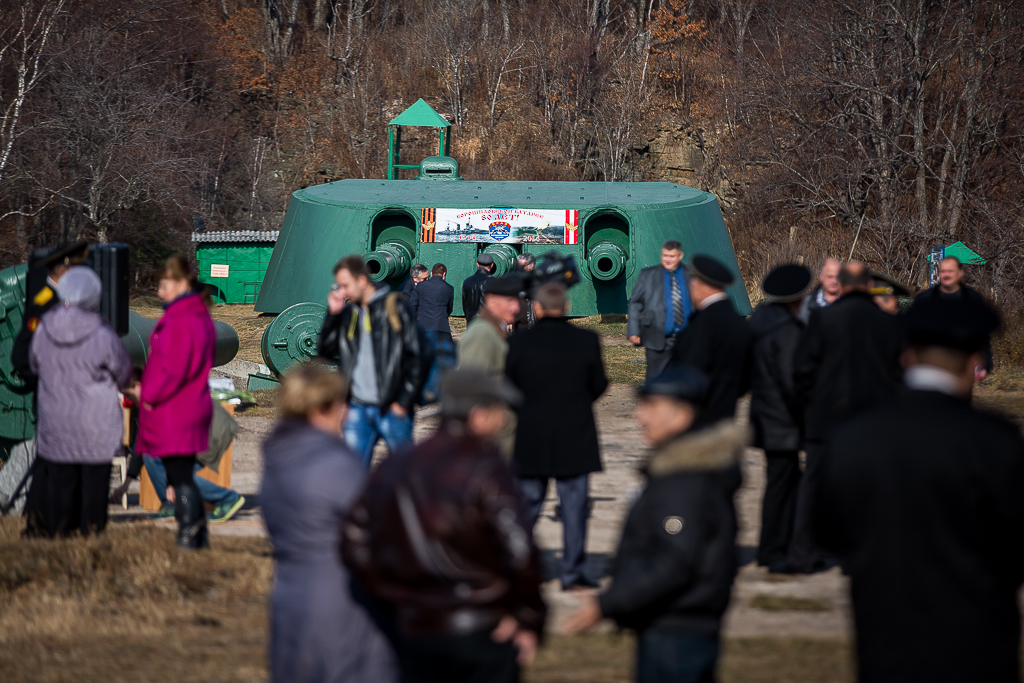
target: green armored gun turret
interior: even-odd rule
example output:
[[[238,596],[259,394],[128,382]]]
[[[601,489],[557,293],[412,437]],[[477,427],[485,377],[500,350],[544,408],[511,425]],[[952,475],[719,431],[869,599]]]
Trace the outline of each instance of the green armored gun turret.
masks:
[[[22,327],[25,308],[25,296],[28,265],[23,264],[0,271],[0,455],[5,454],[10,444],[30,439],[35,435],[34,392],[12,368],[11,355],[15,339]],[[120,338],[136,368],[144,367],[148,357],[150,336],[157,321],[130,311],[128,317],[128,333]],[[236,356],[239,346],[239,339],[234,329],[226,323],[215,321],[216,347],[214,365],[219,366],[229,362]]]

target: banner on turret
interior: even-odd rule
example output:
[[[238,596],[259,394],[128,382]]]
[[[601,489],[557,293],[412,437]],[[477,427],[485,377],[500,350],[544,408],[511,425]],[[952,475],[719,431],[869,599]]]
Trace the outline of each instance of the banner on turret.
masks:
[[[534,244],[579,244],[579,210],[568,210],[499,208],[469,209],[453,209],[438,208],[422,210],[420,242],[453,243],[467,242],[478,243]]]

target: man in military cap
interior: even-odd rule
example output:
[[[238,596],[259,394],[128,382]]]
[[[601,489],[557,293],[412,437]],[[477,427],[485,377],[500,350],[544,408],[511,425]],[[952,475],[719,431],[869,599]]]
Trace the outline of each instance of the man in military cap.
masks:
[[[869,292],[880,309],[892,315],[897,315],[899,311],[899,298],[904,297],[909,297],[911,293],[908,287],[900,283],[891,276],[886,274],[873,272],[871,276],[872,284]]]
[[[484,300],[484,284],[495,273],[495,264],[492,256],[482,252],[476,259],[477,271],[462,282],[462,301],[464,314],[468,325],[475,317]]]
[[[483,305],[462,336],[457,347],[458,368],[482,370],[496,376],[504,375],[509,348],[508,339],[511,328],[520,310],[520,293],[523,288],[522,279],[515,274],[499,277],[488,277],[484,283]],[[503,453],[511,459],[514,447],[516,424],[515,416],[510,413],[506,427],[498,440]]]
[[[913,680],[940,683],[957,681],[1020,682],[1021,625],[1017,594],[1024,579],[1024,443],[1018,425],[973,408],[969,401],[978,362],[989,335],[998,325],[998,315],[982,302],[917,299],[905,317],[909,347],[903,356],[905,389],[881,405],[835,429],[821,466],[821,481],[816,501],[818,539],[839,557],[850,578],[860,680],[882,683]]]
[[[522,281],[517,275],[508,275],[498,278],[488,278],[484,285],[483,304],[476,316],[469,324],[458,345],[458,356],[459,366],[477,368],[490,372],[497,376],[504,373],[506,357],[508,353],[508,337],[510,329],[519,312]]]
[[[805,326],[799,315],[804,296],[810,286],[812,277],[808,269],[797,263],[775,268],[764,280],[761,288],[767,299],[755,309],[748,323],[754,336],[752,360],[750,420],[755,436],[754,446],[765,450],[767,465],[767,480],[762,506],[761,531],[757,557],[758,564],[769,568],[769,572],[785,573],[789,571],[787,560],[793,530],[800,477],[799,451],[801,446],[800,411],[795,392],[793,362],[796,349]]]
[[[727,607],[737,569],[735,546],[737,523],[733,497],[741,482],[738,462],[748,442],[747,430],[731,420],[694,433],[693,428],[708,388],[706,377],[690,366],[670,365],[661,375],[647,381],[639,392],[637,418],[644,436],[655,450],[643,469],[648,484],[629,513],[611,571],[612,585],[567,618],[562,628],[570,634],[594,627],[602,617],[614,619],[620,626],[637,630],[637,679],[643,683],[687,681],[712,682],[718,658],[721,621]]]
[[[796,352],[794,379],[797,396],[803,411],[806,460],[798,494],[795,527],[789,555],[789,565],[794,570],[808,573],[827,569],[832,563],[813,538],[811,505],[818,482],[820,461],[827,441],[838,424],[890,396],[901,380],[900,356],[903,340],[898,320],[880,309],[870,295],[871,275],[863,263],[852,262],[845,265],[840,272],[841,296],[833,305],[814,311]]]
[[[672,363],[690,365],[708,376],[709,391],[705,405],[697,419],[695,428],[701,428],[734,417],[738,398],[747,391],[749,380],[751,333],[743,318],[736,312],[724,290],[734,282],[734,276],[724,264],[708,256],[698,255],[691,260],[688,285],[694,311],[689,323],[680,335],[673,351]]]
[[[58,282],[65,272],[73,266],[85,264],[88,254],[88,242],[80,240],[51,249],[40,249],[32,254],[26,285],[26,298],[22,329],[14,341],[11,357],[12,368],[27,382],[34,383],[35,379],[29,364],[29,349],[32,336],[41,317],[56,304],[59,298],[57,294]]]

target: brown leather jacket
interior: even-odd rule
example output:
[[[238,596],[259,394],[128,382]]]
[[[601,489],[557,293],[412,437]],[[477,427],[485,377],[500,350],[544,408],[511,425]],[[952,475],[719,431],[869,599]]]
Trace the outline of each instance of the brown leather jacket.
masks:
[[[513,477],[496,447],[461,434],[461,425],[446,422],[432,438],[403,453],[391,456],[373,473],[363,494],[350,510],[343,532],[343,559],[367,593],[394,605],[403,634],[414,637],[447,634],[463,634],[494,627],[503,616],[512,615],[525,629],[541,632],[546,612],[539,590],[540,576],[538,552],[524,518]]]

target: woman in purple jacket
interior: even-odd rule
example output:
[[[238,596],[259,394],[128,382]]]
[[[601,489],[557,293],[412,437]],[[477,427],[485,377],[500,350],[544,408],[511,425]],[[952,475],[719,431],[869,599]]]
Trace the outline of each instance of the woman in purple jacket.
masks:
[[[112,459],[121,453],[123,426],[119,387],[127,386],[131,378],[131,362],[117,335],[98,313],[101,297],[101,280],[95,272],[85,266],[75,266],[62,277],[58,295],[62,303],[43,315],[31,342],[29,360],[32,370],[38,377],[37,459],[33,474],[40,479],[32,486],[41,496],[41,506],[28,517],[27,535],[66,536],[77,530],[84,535],[102,532],[107,522],[107,501]]]
[[[212,412],[208,381],[214,358],[215,342],[214,324],[209,313],[209,297],[199,282],[197,273],[182,255],[178,254],[168,259],[161,274],[158,295],[164,302],[165,313],[154,328],[150,338],[150,353],[141,379],[138,444],[139,453],[162,459],[169,484],[174,490],[175,514],[179,527],[177,541],[180,546],[188,548],[208,547],[207,530],[203,501],[192,477],[196,454],[207,449]]]

